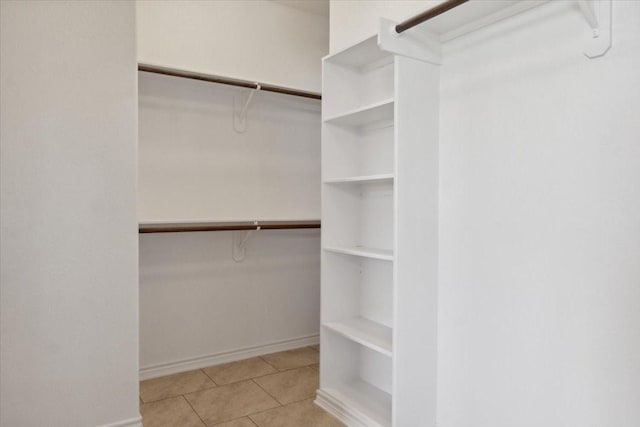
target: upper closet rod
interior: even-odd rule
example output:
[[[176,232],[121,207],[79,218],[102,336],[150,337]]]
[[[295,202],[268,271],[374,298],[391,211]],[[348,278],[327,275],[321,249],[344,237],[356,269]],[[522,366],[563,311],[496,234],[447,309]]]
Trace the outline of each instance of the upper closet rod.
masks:
[[[401,33],[422,23],[438,16],[460,5],[465,3],[470,0],[448,0],[443,3],[415,16],[404,21],[397,25],[395,29],[397,33]]]
[[[256,83],[249,81],[198,73],[194,72],[175,69],[153,65],[143,64],[138,64],[138,70],[147,72],[197,80],[236,86],[260,90],[313,99],[321,99],[321,94],[303,91],[295,89],[260,83]]]

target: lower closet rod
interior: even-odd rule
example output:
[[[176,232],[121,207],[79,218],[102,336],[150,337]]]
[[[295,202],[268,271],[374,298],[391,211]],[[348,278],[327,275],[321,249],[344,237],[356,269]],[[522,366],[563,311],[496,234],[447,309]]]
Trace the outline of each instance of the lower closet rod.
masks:
[[[222,222],[200,223],[185,223],[139,224],[139,233],[163,233],[186,232],[211,231],[257,230],[274,229],[308,229],[321,228],[321,221],[257,221],[253,222],[247,221],[242,222]]]

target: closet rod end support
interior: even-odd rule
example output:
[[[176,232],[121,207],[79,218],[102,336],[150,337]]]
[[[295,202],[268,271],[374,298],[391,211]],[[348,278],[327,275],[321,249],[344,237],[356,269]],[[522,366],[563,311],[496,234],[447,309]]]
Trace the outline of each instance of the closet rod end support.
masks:
[[[579,0],[578,3],[581,11],[589,27],[585,28],[584,43],[584,54],[587,58],[592,59],[604,56],[610,49],[612,45],[612,0]]]

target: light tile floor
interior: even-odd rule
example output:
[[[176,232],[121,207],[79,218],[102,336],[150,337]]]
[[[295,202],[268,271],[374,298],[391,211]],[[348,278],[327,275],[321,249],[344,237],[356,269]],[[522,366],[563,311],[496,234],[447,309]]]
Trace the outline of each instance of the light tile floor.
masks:
[[[314,404],[315,392],[319,385],[318,370],[319,356],[317,345],[267,355],[140,382],[141,411],[144,427],[343,427],[339,421]]]

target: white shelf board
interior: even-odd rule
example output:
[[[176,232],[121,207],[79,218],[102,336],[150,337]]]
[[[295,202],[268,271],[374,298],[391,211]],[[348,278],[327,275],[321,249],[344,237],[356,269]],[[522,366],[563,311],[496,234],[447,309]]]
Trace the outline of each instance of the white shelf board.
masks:
[[[324,123],[350,127],[357,127],[384,121],[392,121],[394,117],[394,99],[390,98],[373,104],[349,111],[324,119]]]
[[[354,409],[362,413],[374,423],[372,426],[376,426],[388,427],[391,425],[392,413],[392,402],[391,395],[360,379],[356,379],[345,383],[333,388],[327,388],[319,391],[329,394],[332,397],[340,402],[345,406],[352,410]]]
[[[333,246],[325,246],[324,250],[332,252],[369,258],[391,261],[394,259],[393,252],[392,250],[379,249],[360,246],[347,247]]]
[[[392,357],[392,329],[386,326],[361,317],[356,317],[340,321],[323,323],[323,326],[351,340],[387,356]]]
[[[394,179],[394,174],[376,174],[374,175],[356,176],[340,178],[329,179],[324,181],[324,183],[329,184],[356,183],[369,183],[388,182],[393,183]]]
[[[368,38],[339,52],[327,56],[323,58],[325,61],[346,67],[357,69],[364,68],[373,64],[384,62],[392,60],[392,53],[381,50],[378,46],[378,39],[377,35]]]

